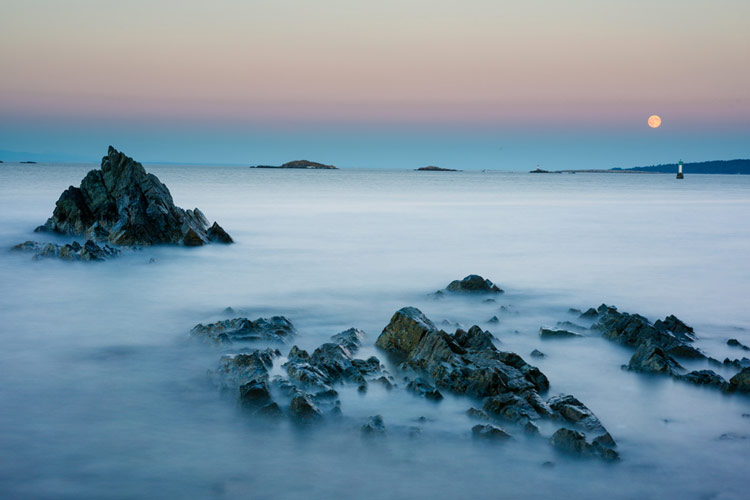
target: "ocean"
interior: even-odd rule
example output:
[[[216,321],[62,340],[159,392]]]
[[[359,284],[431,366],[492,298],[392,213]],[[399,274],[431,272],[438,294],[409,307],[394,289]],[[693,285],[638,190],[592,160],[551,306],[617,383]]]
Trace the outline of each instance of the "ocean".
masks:
[[[143,248],[102,264],[33,259],[9,248],[22,241],[52,237],[32,232],[50,216],[59,194],[96,165],[1,164],[0,179],[0,497],[69,499],[100,498],[636,498],[746,499],[750,457],[750,398],[622,369],[633,352],[592,332],[581,338],[542,342],[538,328],[578,319],[568,308],[586,309],[604,303],[656,320],[672,313],[696,329],[696,346],[715,358],[742,358],[743,351],[725,344],[730,337],[750,345],[750,176],[690,175],[679,181],[672,175],[577,174],[541,175],[500,172],[419,172],[399,170],[274,170],[210,166],[145,165],[169,188],[178,207],[199,208],[233,235],[235,245]],[[338,387],[343,419],[303,429],[281,422],[259,422],[214,386],[207,374],[229,348],[196,342],[187,335],[194,325],[227,318],[227,306],[252,319],[284,314],[300,332],[294,343],[311,350],[339,331],[356,326],[368,334],[359,356],[386,358],[373,344],[395,311],[405,306],[416,306],[437,324],[478,325],[494,334],[499,349],[516,352],[547,375],[551,394],[574,394],[597,415],[618,443],[619,463],[560,457],[542,438],[528,438],[511,425],[505,427],[515,438],[502,444],[473,440],[467,409],[482,403],[449,394],[438,403],[374,386],[363,394],[354,386]],[[437,300],[429,294],[469,274],[481,274],[506,290],[494,303],[459,297]],[[359,427],[374,414],[382,414],[388,433],[377,439],[363,439]],[[728,379],[738,370],[685,362],[688,369],[712,368]],[[533,348],[545,352],[545,359],[530,358]]]

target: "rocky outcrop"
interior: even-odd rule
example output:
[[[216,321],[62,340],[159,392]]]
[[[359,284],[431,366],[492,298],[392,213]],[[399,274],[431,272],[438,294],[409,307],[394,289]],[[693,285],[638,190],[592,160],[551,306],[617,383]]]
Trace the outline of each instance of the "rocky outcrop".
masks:
[[[729,339],[726,344],[733,347],[737,347],[745,351],[750,351],[750,347],[747,346],[741,343],[739,340],[735,339]]]
[[[614,450],[608,447],[602,446],[600,442],[588,443],[584,434],[581,432],[565,428],[559,428],[553,435],[550,440],[551,445],[557,450],[563,453],[583,457],[598,457],[607,461],[611,461],[619,459],[618,453]]]
[[[566,338],[581,337],[581,335],[567,330],[561,329],[553,329],[541,327],[539,331],[539,336],[543,339],[559,339]]]
[[[645,317],[635,314],[620,312],[615,308],[602,304],[597,310],[597,321],[591,328],[601,331],[604,337],[624,345],[636,347],[647,341],[663,350],[665,354],[679,358],[706,359],[705,355],[690,344],[695,340],[694,330],[675,317],[670,315],[664,321],[659,320],[652,324]]]
[[[368,379],[376,379],[383,371],[380,361],[373,356],[365,360],[353,357],[365,335],[363,331],[353,328],[331,336],[332,342],[325,343],[315,349],[311,355],[296,346],[292,347],[288,357],[288,362],[283,365],[291,379],[300,383],[304,386],[325,389],[336,383],[352,383],[366,387]],[[384,380],[390,384],[388,378]]]
[[[12,251],[32,252],[35,260],[46,258],[58,258],[63,260],[76,261],[103,261],[120,255],[120,250],[105,244],[99,245],[91,240],[86,240],[86,242],[82,245],[77,242],[63,245],[52,243],[43,244],[38,242],[30,241],[12,247]]]
[[[501,428],[491,424],[476,424],[472,429],[473,438],[494,441],[503,441],[511,438],[511,435]]]
[[[715,387],[723,391],[726,391],[730,389],[730,384],[722,377],[713,371],[711,370],[695,370],[683,375],[678,376],[679,379],[698,385],[710,386]]]
[[[446,291],[457,293],[466,293],[483,294],[492,293],[496,294],[503,293],[503,290],[501,289],[491,281],[478,275],[470,275],[461,280],[454,280],[446,287]]]
[[[376,435],[384,435],[386,432],[386,430],[383,418],[381,415],[376,415],[371,417],[370,417],[366,423],[362,425],[361,430],[362,434],[371,436]]]
[[[581,429],[579,433],[592,455],[607,459],[616,455],[614,441],[597,417],[580,401],[571,395],[555,396],[546,401],[539,394],[549,389],[549,381],[537,368],[530,365],[515,353],[499,351],[493,344],[491,334],[474,325],[467,331],[459,329],[452,335],[440,330],[418,308],[406,307],[396,312],[375,343],[401,364],[400,368],[408,372],[416,372],[419,376],[406,387],[423,395],[431,391],[433,382],[438,388],[459,394],[482,399],[482,411],[472,407],[468,414],[473,418],[500,420],[517,424],[531,435],[541,432],[534,421],[542,419],[562,421],[569,425]],[[491,424],[475,426],[473,434],[478,437],[492,437],[498,434]],[[583,430],[596,437],[591,443],[587,442]]]
[[[229,319],[205,325],[201,324],[196,325],[190,332],[191,337],[218,343],[230,344],[234,342],[269,341],[287,343],[296,335],[296,330],[290,321],[282,316],[274,316],[270,318],[259,318],[254,321],[244,318]]]
[[[478,397],[486,397],[508,392],[518,392],[530,389],[544,391],[550,386],[547,378],[535,367],[529,365],[517,354],[499,351],[492,344],[492,335],[476,326],[467,331],[457,330],[453,336],[439,329],[416,308],[408,307],[396,312],[377,340],[376,345],[398,360],[403,360],[402,368],[425,374],[440,388],[444,388],[453,392]]]
[[[741,371],[731,378],[729,382],[730,386],[730,390],[739,392],[744,393],[750,393],[750,367],[744,367]]]
[[[651,339],[648,339],[640,344],[638,348],[631,358],[627,369],[640,372],[674,375],[679,374],[682,368],[676,360],[670,356],[660,347],[654,343]]]
[[[100,169],[90,171],[81,182],[80,187],[69,187],[58,199],[53,214],[44,225],[37,227],[37,232],[52,232],[86,238],[95,241],[124,246],[145,246],[159,244],[176,244],[188,246],[199,246],[213,241],[231,244],[231,237],[215,222],[209,229],[209,222],[199,209],[185,210],[175,206],[168,188],[155,176],[146,172],[141,164],[110,146],[107,155],[102,160]]]

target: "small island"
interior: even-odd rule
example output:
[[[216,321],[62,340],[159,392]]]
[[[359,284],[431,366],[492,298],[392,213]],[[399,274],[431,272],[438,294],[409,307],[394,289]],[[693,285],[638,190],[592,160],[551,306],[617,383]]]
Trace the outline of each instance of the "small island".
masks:
[[[414,170],[417,171],[431,171],[450,172],[455,172],[460,171],[455,169],[443,168],[435,166],[425,166],[427,167],[422,167]]]
[[[297,160],[288,162],[280,166],[275,166],[259,165],[249,168],[263,168],[286,169],[338,169],[338,167],[332,165],[328,165],[316,162],[305,160]]]
[[[542,169],[538,167],[536,169],[529,172],[530,173],[542,173],[546,174],[553,173],[562,173],[558,171],[550,171]]]

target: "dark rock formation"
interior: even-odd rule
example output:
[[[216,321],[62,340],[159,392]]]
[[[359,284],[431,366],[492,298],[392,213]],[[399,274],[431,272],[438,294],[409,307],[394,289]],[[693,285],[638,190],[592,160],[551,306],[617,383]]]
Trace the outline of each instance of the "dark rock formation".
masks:
[[[496,441],[500,441],[510,439],[511,435],[501,428],[490,424],[476,424],[472,429],[472,434],[474,438]]]
[[[459,330],[452,336],[440,330],[416,308],[408,307],[396,312],[376,342],[376,346],[384,350],[397,359],[405,361],[401,367],[423,373],[433,380],[439,388],[444,388],[457,393],[481,397],[491,396],[508,392],[518,392],[530,389],[544,391],[550,386],[546,378],[537,368],[527,364],[518,354],[498,351],[492,344],[490,334],[475,326],[467,332]]]
[[[314,403],[309,395],[304,393],[300,393],[292,398],[290,405],[290,416],[299,423],[309,423],[315,421],[320,420],[323,416],[321,411]]]
[[[750,351],[750,347],[747,346],[741,343],[739,340],[735,339],[730,339],[727,341],[727,345],[734,347],[738,347],[745,351]]]
[[[535,349],[529,354],[533,357],[540,358],[544,358],[545,356],[546,355],[542,352],[536,349]]]
[[[443,395],[433,386],[428,382],[421,378],[417,378],[411,381],[407,384],[407,389],[427,399],[438,401],[443,399]]]
[[[361,430],[362,434],[367,435],[382,435],[386,433],[386,430],[382,415],[376,415],[371,417],[370,417],[366,423],[362,425]]]
[[[485,279],[478,275],[470,275],[461,280],[453,280],[445,289],[450,292],[469,293],[503,293],[503,290],[498,287],[488,279]]]
[[[696,370],[677,377],[682,380],[698,385],[703,385],[712,386],[724,391],[729,390],[729,383],[722,377],[713,371],[711,370]]]
[[[564,453],[584,457],[593,457],[597,456],[607,461],[611,461],[619,459],[618,453],[614,450],[608,447],[602,446],[602,442],[588,443],[584,434],[578,431],[564,428],[559,428],[553,435],[550,440],[551,445],[557,450]]]
[[[238,318],[216,322],[208,325],[198,324],[190,332],[190,336],[220,343],[244,342],[253,341],[270,341],[287,343],[296,334],[296,330],[290,321],[282,316],[274,316],[270,318],[259,318],[254,321],[244,318]]]
[[[35,230],[41,232],[46,231],[76,236],[83,236],[94,241],[129,246],[137,245],[178,244],[189,246],[202,245],[210,241],[231,242],[229,235],[216,223],[208,229],[209,222],[200,210],[184,210],[175,206],[169,191],[154,174],[148,174],[141,164],[110,146],[107,154],[102,161],[100,170],[91,170],[82,181],[80,187],[69,187],[59,198],[51,218]]]
[[[663,321],[658,321],[652,324],[644,317],[637,314],[621,313],[616,308],[603,305],[598,308],[598,321],[591,327],[602,332],[604,337],[624,345],[635,347],[648,340],[654,345],[662,349],[666,354],[676,357],[699,359],[705,359],[706,356],[690,344],[695,338],[692,329],[673,316],[669,316]]]
[[[539,336],[543,339],[571,338],[574,337],[581,337],[581,335],[567,330],[559,329],[551,329],[542,327],[539,331]]]
[[[670,375],[678,374],[682,367],[660,347],[654,343],[651,339],[648,339],[641,343],[636,351],[631,358],[627,369],[640,372],[669,374]]]
[[[745,393],[750,393],[750,367],[745,367],[738,373],[731,378],[729,382],[730,384],[730,390]]]
[[[595,318],[599,315],[598,314],[597,310],[593,308],[589,308],[588,310],[580,314],[579,318],[591,319]]]
[[[250,353],[241,353],[222,356],[219,363],[219,367],[211,373],[216,384],[225,389],[235,389],[246,384],[256,381],[267,380],[269,371],[273,365],[273,361],[281,355],[280,351],[273,349],[267,349],[263,350],[256,350]]]
[[[563,395],[550,398],[547,402],[556,417],[587,431],[590,431],[599,436],[609,435],[607,431],[592,411],[576,398],[570,395]],[[612,439],[610,435],[609,439]]]
[[[11,248],[15,251],[32,252],[34,260],[45,258],[58,258],[63,260],[78,261],[103,261],[115,257],[120,254],[120,250],[105,244],[100,246],[91,240],[87,240],[82,246],[78,242],[62,245],[51,243],[44,244],[32,241],[27,241]]]
[[[376,357],[371,357],[366,360],[354,358],[354,354],[358,349],[361,342],[365,335],[363,331],[353,328],[331,336],[332,342],[323,344],[314,350],[312,355],[294,345],[291,350],[288,357],[289,361],[283,365],[291,379],[298,381],[307,386],[328,388],[331,384],[348,382],[357,384],[366,388],[368,376],[374,378],[382,373],[382,365]]]

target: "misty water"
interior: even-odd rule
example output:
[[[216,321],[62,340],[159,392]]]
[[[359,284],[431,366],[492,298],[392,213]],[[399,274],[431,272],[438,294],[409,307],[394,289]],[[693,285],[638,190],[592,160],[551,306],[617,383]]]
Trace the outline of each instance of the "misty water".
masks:
[[[232,246],[146,248],[102,264],[31,259],[28,254],[0,250],[0,495],[4,498],[259,498],[746,498],[750,456],[750,398],[623,370],[633,351],[590,333],[582,338],[541,342],[538,327],[576,319],[567,309],[611,304],[654,320],[673,313],[696,329],[698,347],[717,359],[742,357],[742,352],[725,344],[732,337],[750,345],[750,177],[693,175],[679,182],[671,175],[538,175],[492,172],[435,173],[385,170],[281,171],[243,168],[147,165],[169,188],[178,207],[198,207],[235,237]],[[493,444],[472,439],[466,409],[482,403],[450,395],[436,404],[399,389],[389,392],[373,383],[364,395],[353,386],[338,387],[344,418],[304,429],[255,419],[213,385],[207,373],[230,348],[201,343],[187,338],[193,325],[228,318],[222,311],[230,306],[251,319],[284,314],[300,332],[294,343],[310,350],[349,326],[364,329],[369,337],[357,357],[384,356],[373,344],[397,309],[415,305],[437,324],[445,320],[468,327],[476,323],[496,335],[499,349],[516,352],[548,375],[551,394],[575,394],[597,415],[617,441],[621,460],[612,464],[557,455],[543,437],[528,437],[508,423],[513,441]],[[93,165],[4,165],[0,165],[0,249],[40,236],[32,230],[50,216],[60,192],[79,181]],[[507,291],[493,303],[458,297],[437,300],[427,295],[473,272],[491,279]],[[388,433],[380,439],[363,439],[359,427],[374,414],[382,414]],[[711,368],[729,379],[736,371],[694,361],[688,369]],[[535,347],[548,355],[541,360],[528,356]],[[547,438],[555,429],[542,427]]]

